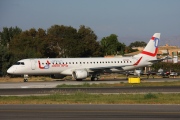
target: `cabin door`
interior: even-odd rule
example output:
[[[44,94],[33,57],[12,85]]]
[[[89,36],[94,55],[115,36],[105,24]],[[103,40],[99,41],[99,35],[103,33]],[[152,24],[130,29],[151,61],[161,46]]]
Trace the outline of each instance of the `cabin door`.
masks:
[[[33,59],[29,60],[31,61],[31,69],[34,70],[35,70],[36,66],[36,61]]]

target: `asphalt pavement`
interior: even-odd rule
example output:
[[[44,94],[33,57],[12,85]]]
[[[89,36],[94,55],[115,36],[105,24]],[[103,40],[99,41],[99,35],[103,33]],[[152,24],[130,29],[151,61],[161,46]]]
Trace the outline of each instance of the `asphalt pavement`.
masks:
[[[121,105],[117,104],[113,105],[106,105],[108,104],[101,105],[91,104],[93,105],[87,104],[82,105],[78,104],[69,105],[0,105],[0,119],[3,120],[122,120],[174,120],[179,120],[180,118],[180,105]]]

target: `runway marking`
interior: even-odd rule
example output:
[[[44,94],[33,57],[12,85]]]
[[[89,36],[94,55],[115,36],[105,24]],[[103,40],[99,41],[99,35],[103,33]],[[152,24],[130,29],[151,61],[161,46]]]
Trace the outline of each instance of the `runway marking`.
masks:
[[[29,86],[21,86],[21,88],[29,88]]]

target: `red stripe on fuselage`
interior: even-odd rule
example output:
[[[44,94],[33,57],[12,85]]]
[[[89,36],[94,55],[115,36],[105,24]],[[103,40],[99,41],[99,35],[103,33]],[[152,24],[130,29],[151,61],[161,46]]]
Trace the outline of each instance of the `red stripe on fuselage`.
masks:
[[[142,57],[134,64],[132,65],[138,65],[140,62],[142,58]]]

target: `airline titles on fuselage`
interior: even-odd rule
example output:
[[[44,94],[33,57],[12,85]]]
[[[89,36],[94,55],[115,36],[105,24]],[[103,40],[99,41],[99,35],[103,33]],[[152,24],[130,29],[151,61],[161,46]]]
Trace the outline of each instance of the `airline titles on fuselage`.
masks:
[[[53,60],[49,62],[49,60],[48,59],[46,63],[41,63],[40,60],[38,60],[39,67],[40,69],[49,69],[50,68],[50,65],[51,65],[51,67],[68,67],[68,65],[64,63],[62,60]],[[51,64],[52,64],[52,65]]]

